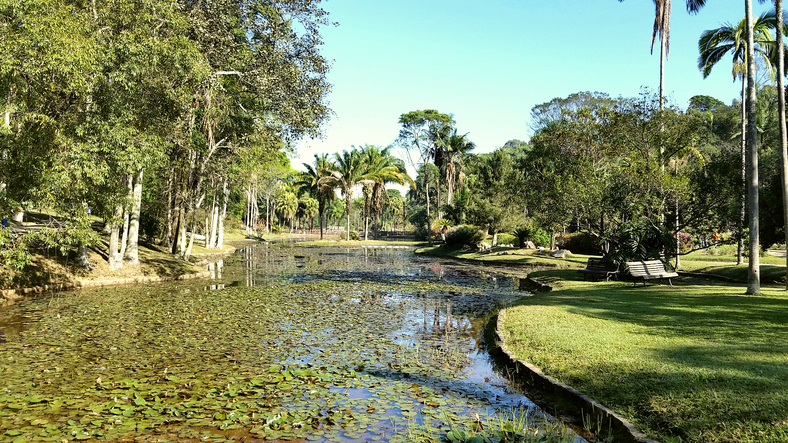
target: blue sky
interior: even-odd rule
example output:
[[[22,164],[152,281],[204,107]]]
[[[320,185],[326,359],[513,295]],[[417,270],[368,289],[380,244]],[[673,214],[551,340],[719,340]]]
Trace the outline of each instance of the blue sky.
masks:
[[[400,114],[419,109],[434,109],[454,116],[458,129],[477,145],[476,153],[490,152],[511,139],[529,140],[529,113],[533,106],[580,91],[599,91],[614,96],[634,97],[645,87],[658,89],[659,55],[658,41],[650,55],[650,42],[654,16],[652,0],[484,0],[325,0],[324,7],[338,26],[323,29],[325,57],[333,62],[328,78],[333,88],[328,100],[335,114],[326,126],[324,139],[300,141],[291,162],[294,168],[303,169],[301,162],[312,163],[314,153],[332,153],[367,144],[387,146],[398,136]],[[744,1],[710,1],[698,15],[687,14],[683,2],[674,0],[671,21],[671,51],[666,66],[666,92],[671,103],[684,108],[693,95],[710,95],[728,104],[739,95],[740,84],[732,79],[729,59],[723,60],[704,81],[697,67],[697,43],[702,31],[744,18]],[[770,8],[753,0],[756,15]]]

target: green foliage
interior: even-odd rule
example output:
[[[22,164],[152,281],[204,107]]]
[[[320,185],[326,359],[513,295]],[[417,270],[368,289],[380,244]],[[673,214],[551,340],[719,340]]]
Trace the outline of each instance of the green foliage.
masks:
[[[485,233],[481,230],[473,226],[467,225],[462,225],[451,228],[446,234],[446,239],[445,244],[447,248],[460,248],[464,246],[472,247],[476,247],[485,239]]]
[[[663,227],[658,226],[648,222],[632,222],[623,224],[615,230],[611,232],[603,239],[610,243],[610,249],[605,258],[622,269],[625,261],[654,260],[663,260],[663,251],[674,251],[676,247],[675,237]]]
[[[533,228],[529,225],[525,225],[517,228],[512,234],[517,238],[517,244],[520,248],[524,247],[525,243],[531,239],[533,235]]]
[[[537,228],[533,233],[532,240],[537,247],[549,247],[551,241],[551,237],[548,232],[541,228]]]
[[[0,229],[0,273],[5,281],[1,282],[7,284],[17,272],[21,270],[26,266],[31,263],[32,257],[29,246],[29,238],[25,235],[15,235],[9,227],[5,229]]]
[[[576,254],[594,255],[598,255],[602,249],[598,237],[592,235],[586,231],[560,235],[556,237],[556,245],[562,249],[566,249]]]
[[[516,246],[518,246],[518,239],[515,235],[504,233],[499,233],[497,236],[497,241],[499,245],[510,244]]]
[[[358,232],[354,230],[351,230],[349,233],[349,239],[352,241],[360,241],[361,239],[361,238]]]

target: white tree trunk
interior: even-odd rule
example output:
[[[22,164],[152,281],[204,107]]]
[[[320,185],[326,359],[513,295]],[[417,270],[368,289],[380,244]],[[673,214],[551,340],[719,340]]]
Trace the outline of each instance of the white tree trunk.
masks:
[[[205,223],[204,247],[207,249],[211,249],[212,247],[210,241],[210,236],[211,238],[210,232],[211,230],[210,226],[211,220],[208,214],[206,214]]]
[[[121,218],[123,211],[122,206],[118,205],[115,210],[115,217],[112,218],[116,221],[110,223],[110,236],[108,250],[108,263],[111,269],[116,270],[121,269],[123,264],[122,255],[120,255],[118,250],[120,233],[120,226],[117,220]]]
[[[131,210],[128,227],[128,235],[126,251],[123,256],[126,261],[133,265],[139,265],[139,248],[138,250],[141,206],[143,179],[143,169],[139,169],[134,179]]]
[[[211,218],[210,229],[210,237],[206,239],[209,248],[213,249],[216,248],[218,231],[218,227],[219,209],[217,200],[217,196],[218,188],[217,188],[214,193],[212,204]]]
[[[223,249],[224,225],[224,220],[226,216],[227,208],[227,204],[229,196],[229,190],[226,178],[223,182],[222,197],[222,208],[220,214],[218,218],[218,231],[216,245],[216,249]]]

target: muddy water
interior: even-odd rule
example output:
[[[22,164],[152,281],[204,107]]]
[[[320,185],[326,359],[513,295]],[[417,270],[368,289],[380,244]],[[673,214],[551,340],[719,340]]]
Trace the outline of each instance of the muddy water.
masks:
[[[133,438],[143,441],[227,440],[410,441],[427,436],[438,437],[452,430],[466,430],[468,435],[506,420],[518,422],[532,434],[549,437],[546,441],[583,441],[543,415],[526,397],[514,391],[492,366],[481,337],[486,317],[498,306],[529,294],[520,291],[518,278],[414,255],[408,248],[315,248],[287,245],[257,244],[242,248],[237,254],[209,265],[211,281],[146,285],[54,295],[0,311],[0,377],[6,385],[0,396],[0,429],[10,429],[0,440],[19,438],[87,439],[92,438]]]

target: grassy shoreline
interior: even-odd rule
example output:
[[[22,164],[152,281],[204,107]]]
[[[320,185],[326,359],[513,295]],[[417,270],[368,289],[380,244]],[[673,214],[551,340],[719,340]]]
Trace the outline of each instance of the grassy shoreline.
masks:
[[[500,312],[501,334],[508,348],[517,358],[534,364],[547,374],[587,394],[631,421],[650,437],[666,442],[788,442],[788,315],[788,296],[783,287],[764,283],[761,296],[744,296],[747,267],[698,257],[682,258],[682,270],[697,273],[674,280],[675,287],[657,284],[633,286],[631,282],[586,282],[574,268],[584,268],[587,256],[572,256],[557,266],[552,258],[528,253],[502,254],[502,250],[484,254],[463,253],[437,249],[421,249],[419,253],[474,260],[482,264],[505,263],[553,267],[529,273],[530,277],[554,288],[552,292],[527,297]],[[768,264],[761,266],[763,282],[784,278],[785,267]],[[785,258],[769,257],[766,263],[778,263]],[[720,276],[736,282],[720,282]]]

